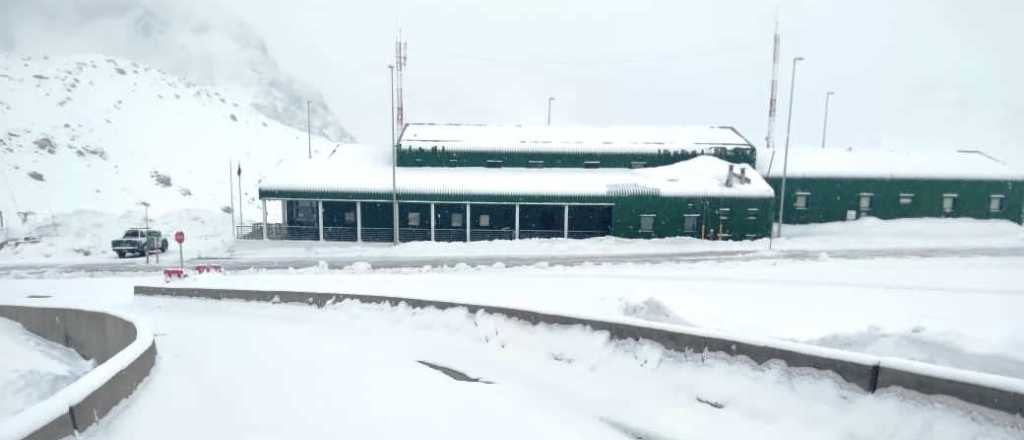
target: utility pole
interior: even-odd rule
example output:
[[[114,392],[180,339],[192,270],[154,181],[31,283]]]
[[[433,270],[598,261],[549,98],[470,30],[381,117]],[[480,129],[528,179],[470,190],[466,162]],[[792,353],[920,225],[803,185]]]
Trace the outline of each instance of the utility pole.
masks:
[[[236,235],[235,211],[234,200],[234,171],[232,162],[229,159],[229,190],[230,194],[229,199],[231,211],[231,219],[232,227],[231,232],[233,237],[237,236]]]
[[[826,144],[826,140],[828,124],[829,106],[831,96],[834,95],[834,91],[828,91],[825,98],[824,117],[822,133],[821,148],[825,148]]]
[[[149,222],[148,209],[150,205],[147,201],[142,201],[138,203],[138,204],[144,207],[144,219],[145,229],[149,231]]]
[[[243,198],[242,185],[241,178],[242,170],[239,161],[237,171],[237,175],[239,206],[239,225],[244,227],[243,206],[244,205]]]
[[[783,172],[779,197],[778,228],[778,237],[781,237],[782,228],[783,228],[785,201],[786,197],[786,186],[788,166],[788,159],[790,139],[795,83],[797,62],[805,60],[800,56],[793,58],[791,76],[790,93],[788,107],[787,123],[785,147],[783,165]]]
[[[307,128],[308,150],[308,158],[311,159],[311,117],[310,119],[311,113],[311,101],[307,99]]]
[[[780,51],[780,35],[778,29],[778,21],[776,20],[773,38],[772,61],[772,66],[770,88],[770,94],[768,120],[767,132],[765,140],[766,149],[774,149],[774,131],[777,102],[777,79]]]
[[[397,155],[397,147],[395,139],[395,91],[394,87],[395,69],[395,65],[388,65],[390,77],[389,83],[391,102],[391,138],[392,166],[392,193],[393,215],[393,244],[399,245],[399,225],[398,221],[399,213],[399,207],[397,199],[396,171]]]
[[[397,102],[397,106],[393,111],[397,122],[393,130],[397,129],[399,132],[404,129],[405,122],[404,111],[403,82],[403,76],[407,60],[407,43],[402,40],[401,31],[399,31],[398,39],[395,45],[395,68],[397,75],[397,87],[393,88],[394,98]]]
[[[553,97],[548,97],[547,106],[547,112],[546,125],[549,126],[551,125],[551,118],[552,102],[556,99]]]

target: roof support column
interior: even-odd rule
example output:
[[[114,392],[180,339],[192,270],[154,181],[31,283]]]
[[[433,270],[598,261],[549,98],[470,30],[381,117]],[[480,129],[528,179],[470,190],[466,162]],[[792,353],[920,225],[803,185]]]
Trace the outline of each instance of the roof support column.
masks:
[[[325,240],[324,231],[324,218],[323,201],[318,199],[317,203],[318,217],[319,238],[320,242]]]
[[[466,229],[466,241],[467,243],[471,241],[471,207],[469,203],[466,203],[466,217],[465,221]]]
[[[431,202],[430,205],[430,241],[435,241],[436,220],[435,207],[435,203]]]
[[[262,240],[268,240],[268,226],[267,222],[268,217],[267,210],[267,203],[266,199],[262,199],[262,216],[263,220],[262,235]]]
[[[563,220],[563,238],[568,238],[569,226],[569,204],[564,205]]]
[[[356,241],[360,244],[362,241],[362,228],[361,201],[356,201]]]
[[[514,239],[517,240],[520,238],[520,204],[516,202],[515,207],[515,218],[514,235]]]

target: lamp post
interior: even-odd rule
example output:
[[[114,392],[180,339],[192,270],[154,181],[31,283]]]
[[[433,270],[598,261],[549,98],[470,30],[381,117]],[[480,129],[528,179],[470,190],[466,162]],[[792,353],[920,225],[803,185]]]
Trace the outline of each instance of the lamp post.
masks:
[[[832,91],[828,91],[825,98],[824,117],[822,133],[821,148],[825,148],[826,144],[826,140],[828,124],[828,117],[829,111],[830,97],[836,92]]]
[[[788,159],[794,98],[795,80],[797,63],[805,59],[800,56],[793,58],[792,65],[789,102],[788,107],[786,137],[784,149],[783,171],[779,197],[778,228],[778,232],[777,236],[781,237],[784,218],[784,211],[786,195],[786,186],[788,166]]]
[[[549,126],[551,125],[551,118],[552,102],[556,99],[553,97],[548,97],[547,106],[547,112],[546,125]]]
[[[396,171],[397,157],[397,148],[395,138],[395,118],[394,95],[394,65],[388,65],[389,73],[389,90],[391,106],[390,120],[391,138],[392,164],[392,193],[393,215],[393,241],[394,245],[398,245],[400,241],[399,238],[399,225],[398,221],[399,213],[399,207],[397,199]]]
[[[138,204],[144,207],[144,219],[145,229],[148,230],[149,228],[149,222],[148,209],[150,205],[147,201],[142,201],[138,203]]]
[[[307,128],[308,150],[308,158],[311,159],[311,101],[307,99]]]

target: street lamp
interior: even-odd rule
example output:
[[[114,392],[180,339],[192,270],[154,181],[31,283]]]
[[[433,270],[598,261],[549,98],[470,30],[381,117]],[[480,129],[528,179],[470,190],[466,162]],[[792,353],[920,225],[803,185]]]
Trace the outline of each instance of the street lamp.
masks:
[[[788,159],[793,108],[796,71],[797,63],[804,60],[804,57],[793,57],[791,74],[790,93],[788,107],[786,137],[784,150],[783,171],[779,197],[778,228],[778,237],[781,237],[784,218],[784,209],[786,197],[786,186],[788,166]]]
[[[307,99],[307,128],[308,150],[308,158],[311,159],[311,101]]]
[[[547,103],[547,114],[546,125],[550,126],[551,124],[551,116],[552,102],[556,99],[553,97],[549,97]]]
[[[826,144],[826,140],[828,124],[828,117],[830,98],[836,92],[832,91],[828,91],[825,98],[824,117],[822,133],[821,148],[825,148]]]
[[[399,207],[397,199],[396,171],[397,157],[397,147],[395,137],[395,117],[394,94],[394,65],[388,65],[390,75],[389,84],[389,90],[391,106],[390,120],[391,136],[392,164],[392,193],[393,215],[393,244],[399,245],[399,225],[398,221],[399,213]]]
[[[144,207],[144,219],[145,229],[148,230],[149,228],[149,222],[148,209],[151,205],[147,202],[145,201],[141,201],[137,204]]]

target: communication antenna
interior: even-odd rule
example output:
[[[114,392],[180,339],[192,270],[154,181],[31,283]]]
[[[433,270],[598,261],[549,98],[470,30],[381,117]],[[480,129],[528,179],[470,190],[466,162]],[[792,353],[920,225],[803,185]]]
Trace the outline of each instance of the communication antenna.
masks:
[[[401,31],[399,30],[398,39],[395,44],[395,61],[396,73],[395,96],[397,104],[396,109],[396,130],[400,133],[403,129],[405,124],[404,111],[403,86],[403,74],[407,59],[407,43],[402,40]]]
[[[778,26],[778,20],[776,16],[773,39],[771,80],[767,132],[765,142],[766,149],[774,149],[774,130],[777,102],[777,77],[780,54],[780,36]]]

